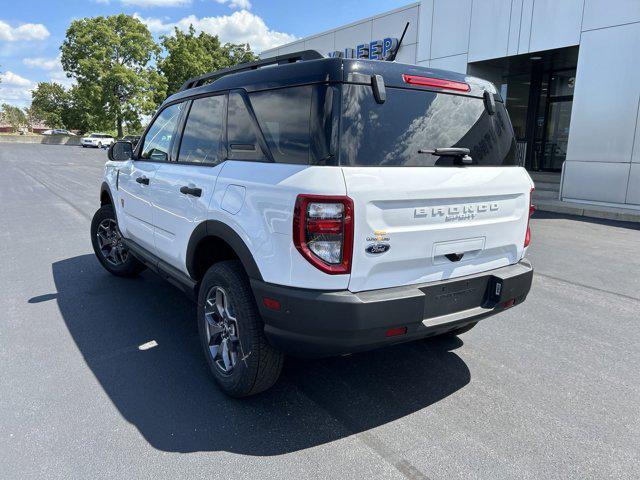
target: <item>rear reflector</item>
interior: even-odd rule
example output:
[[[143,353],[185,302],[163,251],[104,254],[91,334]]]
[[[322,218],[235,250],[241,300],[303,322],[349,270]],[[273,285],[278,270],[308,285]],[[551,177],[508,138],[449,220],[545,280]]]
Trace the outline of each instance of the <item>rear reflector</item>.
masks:
[[[510,299],[502,304],[503,309],[504,308],[508,308],[512,307],[515,303],[515,299]]]
[[[407,332],[407,327],[395,327],[397,328],[392,328],[387,330],[386,333],[386,337],[390,337],[400,335],[406,334]]]
[[[429,87],[433,87],[456,91],[468,92],[470,90],[470,86],[466,83],[430,77],[426,77],[413,75],[403,74],[402,77],[404,82],[413,85]]]
[[[278,311],[281,309],[281,305],[279,301],[268,297],[263,297],[263,303],[265,307],[269,309]]]

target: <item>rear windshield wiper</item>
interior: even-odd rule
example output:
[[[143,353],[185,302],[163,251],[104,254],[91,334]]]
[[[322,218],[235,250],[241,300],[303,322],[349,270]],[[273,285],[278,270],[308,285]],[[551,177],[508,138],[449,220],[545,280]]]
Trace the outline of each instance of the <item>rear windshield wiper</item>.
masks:
[[[472,164],[473,162],[472,158],[469,154],[471,149],[465,148],[450,147],[452,148],[419,149],[418,152],[420,154],[430,154],[436,156],[446,156],[458,158],[464,164]]]

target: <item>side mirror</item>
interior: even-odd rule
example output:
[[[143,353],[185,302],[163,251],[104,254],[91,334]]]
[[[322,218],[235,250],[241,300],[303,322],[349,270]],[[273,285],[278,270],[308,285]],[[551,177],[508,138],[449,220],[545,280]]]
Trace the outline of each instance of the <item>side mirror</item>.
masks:
[[[109,146],[108,152],[108,156],[109,160],[114,161],[125,161],[129,160],[133,158],[133,146],[131,142],[127,141],[116,141]]]

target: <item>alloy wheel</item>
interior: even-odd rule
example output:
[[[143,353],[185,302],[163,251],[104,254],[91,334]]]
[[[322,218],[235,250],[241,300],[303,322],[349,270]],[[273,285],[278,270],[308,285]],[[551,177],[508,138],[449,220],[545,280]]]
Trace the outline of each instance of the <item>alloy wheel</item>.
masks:
[[[211,288],[207,294],[204,307],[204,312],[206,324],[206,338],[208,342],[209,352],[214,363],[223,374],[228,375],[232,373],[240,357],[242,349],[239,338],[238,325],[227,292],[222,287],[216,286]]]
[[[101,221],[97,229],[96,235],[99,248],[105,260],[112,265],[119,266],[125,263],[128,257],[128,251],[123,242],[115,220],[108,218]]]

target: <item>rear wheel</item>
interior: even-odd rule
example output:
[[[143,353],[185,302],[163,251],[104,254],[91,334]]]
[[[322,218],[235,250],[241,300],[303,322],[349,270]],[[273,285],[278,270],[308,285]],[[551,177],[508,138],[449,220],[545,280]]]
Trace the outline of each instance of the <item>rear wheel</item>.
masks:
[[[91,225],[91,235],[92,245],[97,258],[105,269],[116,276],[129,277],[133,277],[137,275],[146,268],[141,262],[131,255],[123,241],[118,226],[114,210],[112,205],[103,205],[94,215]]]
[[[198,300],[198,326],[202,345],[208,365],[217,383],[224,392],[233,397],[244,397],[256,394],[268,389],[278,380],[283,364],[283,354],[269,344],[264,334],[264,326],[256,305],[247,276],[241,264],[237,261],[224,261],[213,265],[206,273],[201,283]]]

